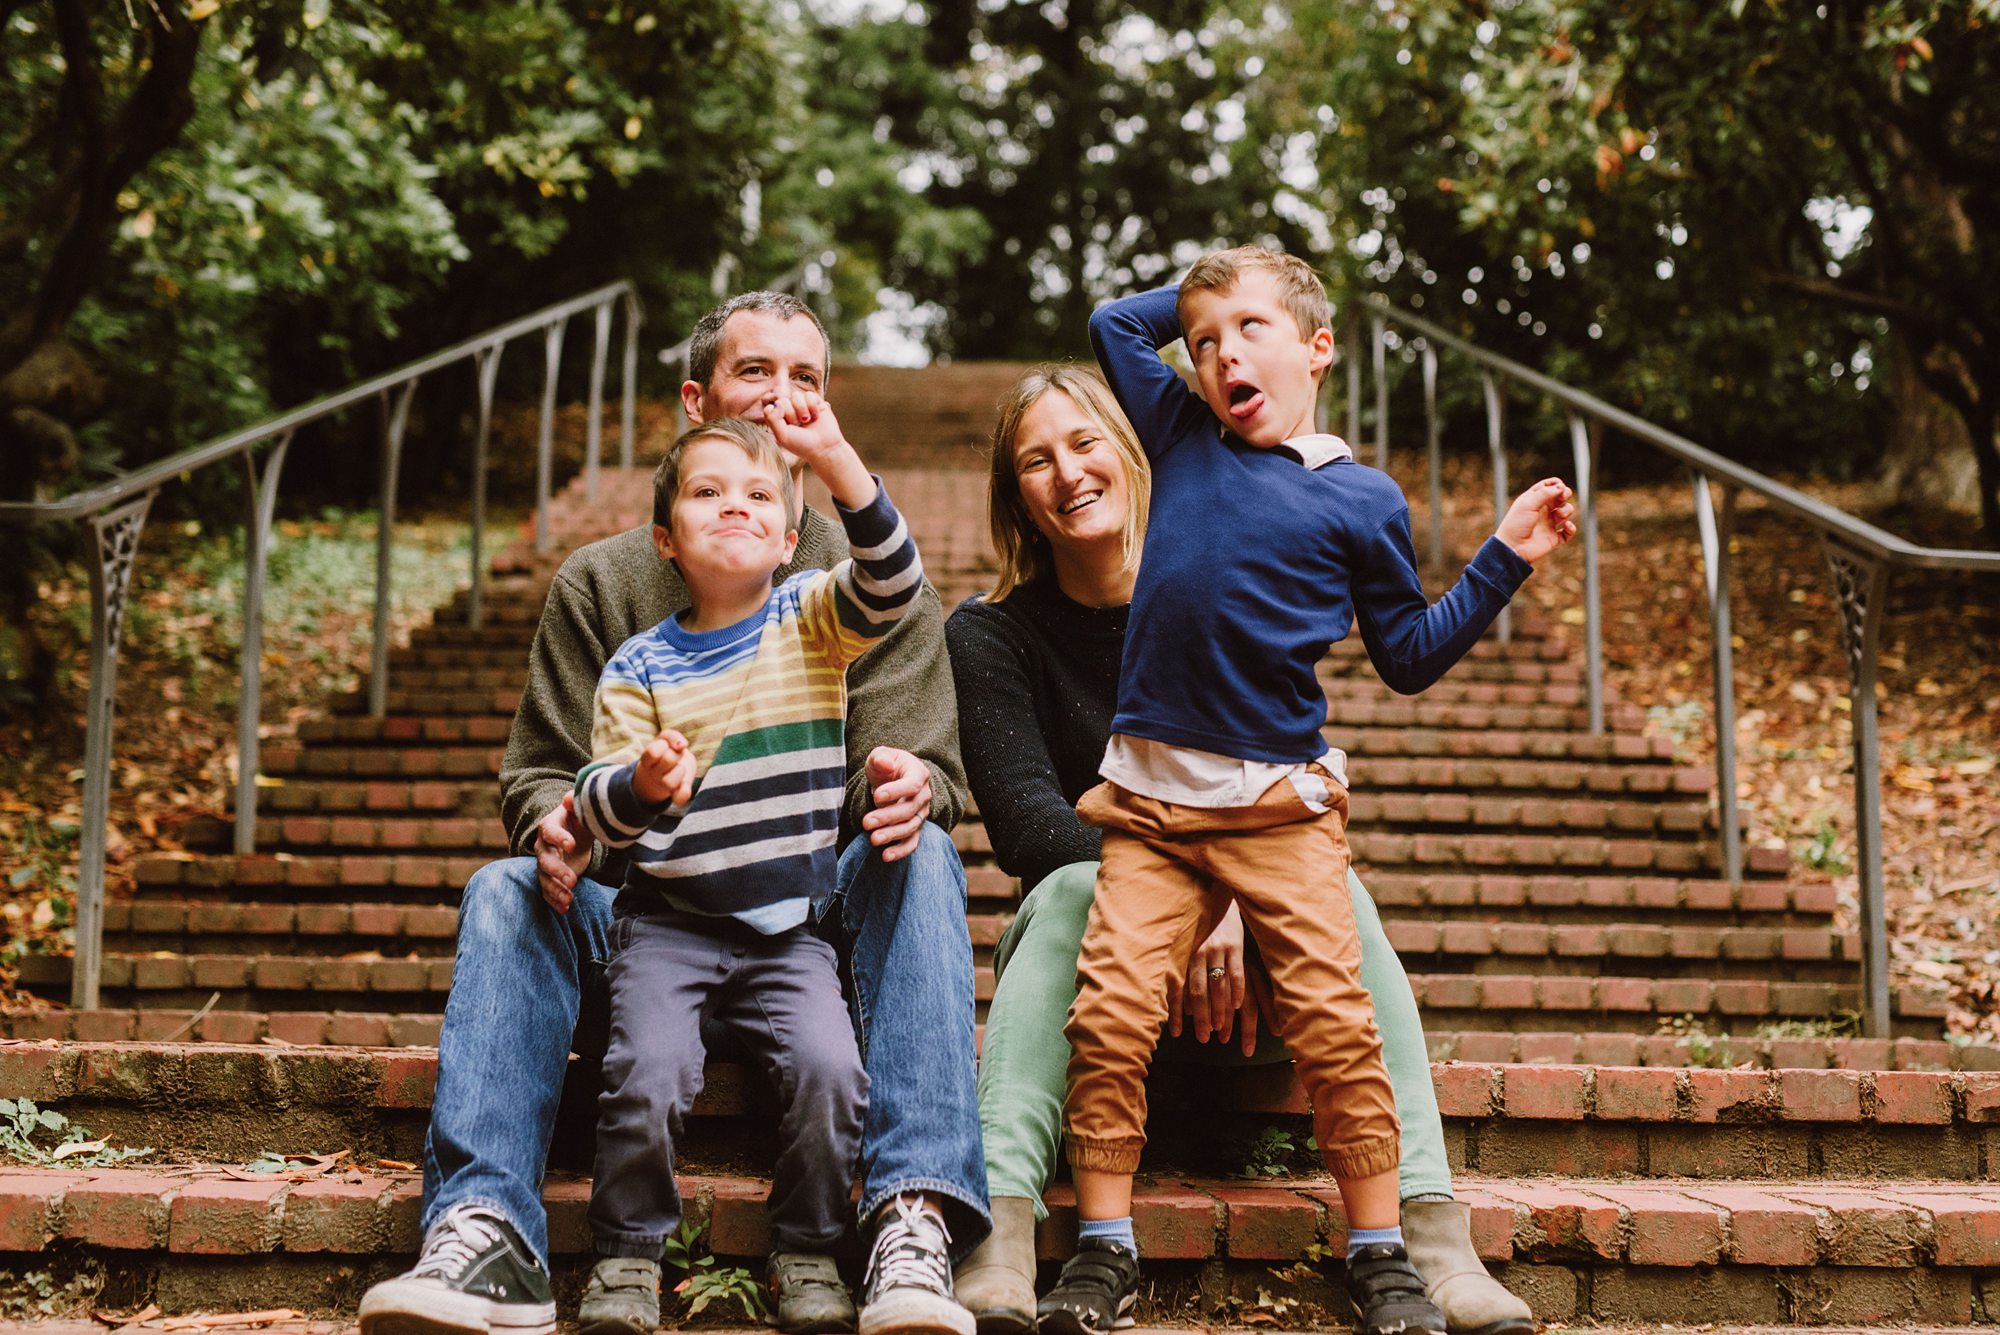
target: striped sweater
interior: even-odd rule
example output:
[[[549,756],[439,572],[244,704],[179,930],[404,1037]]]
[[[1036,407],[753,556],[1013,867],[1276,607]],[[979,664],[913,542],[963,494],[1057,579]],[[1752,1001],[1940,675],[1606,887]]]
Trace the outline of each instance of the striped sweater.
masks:
[[[776,588],[759,614],[715,631],[689,632],[678,614],[628,641],[610,658],[597,685],[591,760],[576,779],[576,810],[595,837],[631,853],[619,910],[639,913],[664,906],[706,915],[735,917],[769,935],[796,927],[835,884],[835,844],[844,780],[845,667],[880,639],[918,600],[923,576],[914,542],[879,482],[875,501],[861,511],[840,510],[853,555],[830,571],[799,572]],[[686,736],[696,760],[695,790],[685,805],[649,806],[633,790],[634,761],[659,732],[670,726]]]

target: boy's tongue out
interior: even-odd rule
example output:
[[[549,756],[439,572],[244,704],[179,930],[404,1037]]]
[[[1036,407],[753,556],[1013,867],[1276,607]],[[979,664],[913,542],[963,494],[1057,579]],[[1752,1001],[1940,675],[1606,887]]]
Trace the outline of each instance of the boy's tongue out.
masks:
[[[1239,423],[1247,422],[1261,410],[1265,402],[1263,392],[1248,382],[1237,381],[1228,386],[1228,410],[1232,419]]]

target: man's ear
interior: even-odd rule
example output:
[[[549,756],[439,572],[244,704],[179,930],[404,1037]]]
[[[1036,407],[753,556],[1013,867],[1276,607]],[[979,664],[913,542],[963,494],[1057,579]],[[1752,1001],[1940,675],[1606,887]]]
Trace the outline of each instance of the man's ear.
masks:
[[[704,387],[695,381],[687,380],[681,385],[680,394],[685,415],[690,426],[702,424],[704,420],[703,407]]]
[[[652,528],[653,543],[663,561],[673,561],[675,554],[671,532],[666,526],[655,524]]]
[[[1336,343],[1333,333],[1326,326],[1316,330],[1308,341],[1309,355],[1309,369],[1316,380],[1333,362],[1335,357]]]

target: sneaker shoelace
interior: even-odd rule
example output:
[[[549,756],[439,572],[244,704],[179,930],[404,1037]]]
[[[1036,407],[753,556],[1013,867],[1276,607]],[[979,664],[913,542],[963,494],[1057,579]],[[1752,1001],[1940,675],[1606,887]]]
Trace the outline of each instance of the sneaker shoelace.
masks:
[[[895,1201],[895,1214],[880,1226],[871,1254],[863,1286],[871,1293],[892,1287],[915,1286],[948,1296],[952,1292],[948,1246],[951,1239],[941,1217],[924,1208],[920,1197],[898,1197]]]
[[[498,1226],[480,1215],[469,1211],[454,1210],[447,1213],[432,1229],[416,1266],[409,1272],[411,1276],[434,1277],[454,1282],[462,1278],[473,1262],[500,1237]]]

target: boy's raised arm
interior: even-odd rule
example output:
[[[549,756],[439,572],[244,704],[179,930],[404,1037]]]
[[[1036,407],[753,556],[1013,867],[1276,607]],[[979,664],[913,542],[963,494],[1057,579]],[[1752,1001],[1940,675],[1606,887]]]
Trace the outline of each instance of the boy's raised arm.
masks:
[[[1089,335],[1101,370],[1149,457],[1155,457],[1204,420],[1214,420],[1205,404],[1160,356],[1158,351],[1184,336],[1177,308],[1177,287],[1167,286],[1120,299],[1096,310],[1089,320]]]

